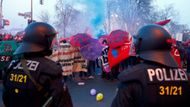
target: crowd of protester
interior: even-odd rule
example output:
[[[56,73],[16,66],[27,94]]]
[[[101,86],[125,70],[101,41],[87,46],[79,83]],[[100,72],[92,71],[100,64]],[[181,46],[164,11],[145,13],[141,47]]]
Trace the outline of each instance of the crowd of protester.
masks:
[[[7,33],[3,33],[5,34],[0,34],[0,41],[6,41],[15,40],[17,42],[21,42],[23,37],[23,35],[22,34],[18,34],[14,35]]]
[[[139,62],[137,57],[133,56],[130,56],[130,57],[122,61],[118,64],[113,67],[112,66],[111,72],[105,72],[105,70],[104,70],[101,58],[98,58],[98,59],[94,61],[90,60],[86,60],[87,64],[86,71],[82,71],[75,73],[70,74],[72,75],[67,75],[64,77],[66,82],[68,79],[68,78],[72,79],[78,82],[78,85],[83,85],[85,84],[85,80],[89,79],[93,79],[96,75],[102,75],[100,76],[104,79],[111,80],[117,80],[117,77],[120,72],[138,63]],[[187,72],[190,72],[190,40],[186,40],[188,41],[178,41],[176,42],[176,46],[179,51],[180,55],[181,63],[183,66],[183,68],[187,68]],[[15,36],[7,33],[5,34],[0,34],[0,41],[7,41],[14,40],[18,43],[20,43],[22,41],[23,35],[20,34],[16,35]],[[103,44],[107,44],[106,40],[102,41],[106,43]],[[67,41],[62,41],[62,43],[65,42]],[[58,60],[57,62],[59,62]]]
[[[124,80],[130,84],[130,79],[134,82],[134,78],[130,78],[128,74],[126,70],[131,71],[140,71],[138,72],[131,72],[135,74],[131,76],[136,78],[136,80],[140,80],[141,75],[137,76],[135,73],[141,74],[140,70],[145,70],[143,64],[143,63],[148,65],[146,69],[148,69],[149,77],[152,76],[149,81],[153,81],[152,77],[156,74],[152,68],[153,64],[157,70],[156,66],[166,67],[167,66],[173,68],[185,69],[189,74],[190,70],[190,40],[184,41],[175,41],[175,43],[171,42],[169,36],[168,39],[164,38],[164,43],[167,45],[159,44],[157,37],[162,37],[158,34],[162,33],[157,33],[154,35],[148,35],[150,36],[154,36],[155,42],[158,41],[154,48],[157,49],[158,47],[163,50],[163,54],[166,51],[164,45],[167,49],[167,54],[171,55],[167,59],[171,61],[165,63],[165,60],[160,60],[164,62],[157,62],[151,58],[151,57],[147,59],[140,55],[137,51],[144,51],[145,47],[140,50],[141,41],[142,38],[139,38],[135,48],[140,48],[134,51],[138,54],[132,55],[128,55],[130,56],[111,67],[105,67],[109,65],[108,52],[111,48],[105,39],[102,41],[105,46],[105,51],[102,50],[102,55],[95,60],[88,60],[84,57],[80,51],[79,51],[81,47],[76,47],[72,46],[70,42],[66,40],[58,41],[58,46],[55,46],[56,48],[52,50],[52,44],[54,39],[56,35],[56,31],[49,25],[45,23],[34,23],[34,25],[25,30],[29,33],[33,31],[36,32],[28,35],[27,36],[27,32],[23,40],[23,35],[19,35],[3,34],[0,35],[0,42],[5,41],[16,41],[17,43],[21,43],[14,53],[20,57],[20,61],[26,74],[30,76],[31,75],[28,71],[28,67],[26,66],[26,62],[22,62],[28,60],[33,61],[34,65],[36,64],[36,68],[37,68],[39,63],[45,64],[37,69],[31,68],[39,71],[40,73],[38,74],[39,78],[38,83],[43,82],[44,86],[42,86],[35,81],[32,77],[30,77],[31,81],[30,82],[35,85],[37,91],[46,91],[45,88],[48,88],[47,82],[51,83],[52,88],[48,89],[48,91],[55,87],[54,93],[55,91],[56,97],[60,100],[52,99],[56,102],[52,103],[56,105],[57,100],[61,104],[62,99],[65,99],[60,97],[59,90],[61,94],[62,93],[59,89],[63,84],[63,89],[62,91],[68,93],[68,99],[71,99],[69,93],[65,84],[68,80],[72,80],[76,81],[78,85],[85,85],[85,81],[89,79],[93,79],[97,77],[97,75],[101,75],[101,78],[112,81],[115,80],[121,80],[118,75],[124,74],[123,75]],[[15,99],[17,99],[18,89],[13,90],[15,91],[8,91],[14,89],[14,87],[9,87],[9,83],[18,82],[17,74],[15,74],[17,79],[7,78],[3,78],[7,81],[3,83],[8,92],[4,92],[4,102],[8,105],[13,103],[6,103],[11,99],[7,98],[11,96],[10,92],[16,93]],[[124,91],[117,91],[122,94],[117,95],[112,107],[120,107],[116,105],[118,105],[120,101],[124,94],[132,94],[130,93],[123,93]],[[13,72],[12,75],[5,71],[6,76],[10,75],[12,76],[14,72],[11,68],[15,68],[20,72],[19,66],[14,67],[16,63],[19,65],[18,61],[16,61],[9,65],[13,67],[8,67],[7,71]],[[178,49],[180,57],[180,61],[177,62],[172,53],[173,48]],[[33,27],[41,26],[47,29],[52,32],[40,32]],[[150,25],[147,27],[152,29],[149,30],[155,30],[150,27],[158,28],[166,32],[166,37],[170,34],[160,26],[154,25]],[[161,57],[166,55],[155,54],[154,56],[157,61],[157,57]],[[142,90],[139,91],[140,88],[134,87],[128,89],[129,91],[134,88],[135,92],[137,88],[140,93]],[[126,84],[122,84],[124,85],[118,89],[123,90],[123,86],[125,88]],[[129,77],[129,81],[125,77],[125,73]],[[142,45],[151,49],[152,46]],[[13,100],[16,105],[21,103]],[[60,81],[55,82],[55,76]],[[42,50],[37,46],[42,46],[43,48]],[[22,53],[25,57],[19,56]],[[32,49],[29,48],[36,44]],[[172,61],[175,62],[175,66],[173,65]],[[32,95],[31,93],[29,97],[33,98]],[[186,79],[185,76],[180,79]],[[176,81],[171,81],[178,83],[177,78]],[[138,69],[134,69],[136,65]],[[135,87],[140,85],[137,85],[135,82]],[[30,90],[34,88],[29,87]],[[27,49],[24,45],[28,46]],[[24,57],[28,58],[29,59],[24,59]],[[170,70],[170,72],[173,77],[173,72],[172,74]],[[42,78],[39,77],[43,74]],[[158,80],[162,81],[159,77]],[[145,34],[144,38],[147,38]],[[175,70],[175,73],[179,72]],[[120,83],[126,83],[125,81]],[[44,87],[44,90],[40,90]],[[68,100],[63,100],[66,102]],[[132,87],[134,84],[131,84]],[[43,70],[40,68],[44,68]],[[183,71],[179,71],[181,73]],[[48,35],[50,36],[43,36]],[[56,70],[53,72],[51,71]]]

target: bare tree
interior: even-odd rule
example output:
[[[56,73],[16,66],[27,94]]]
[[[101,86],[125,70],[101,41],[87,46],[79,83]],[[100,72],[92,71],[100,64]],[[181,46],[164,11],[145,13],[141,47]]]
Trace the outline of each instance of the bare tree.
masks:
[[[118,5],[119,5],[118,9],[117,14],[119,14],[119,21],[120,21],[119,23],[123,26],[124,26],[126,30],[130,32],[132,34],[134,34],[136,30],[138,25],[140,24],[137,24],[141,22],[138,22],[142,20],[140,20],[141,18],[139,14],[140,12],[138,4],[136,1],[137,0],[119,0]]]
[[[107,33],[111,32],[112,28],[111,30],[111,21],[112,23],[111,17],[113,13],[114,15],[114,11],[117,7],[116,2],[118,1],[112,0],[107,0],[106,3],[106,19],[103,26],[106,33],[107,31]]]
[[[48,23],[50,23],[50,13],[49,15],[48,11],[42,11],[39,17],[40,21]]]
[[[123,23],[121,23],[120,14],[118,14],[119,5],[118,1],[119,3],[119,0],[107,0],[106,3],[106,12],[105,10],[106,15],[106,19],[103,25],[104,30],[106,33],[110,33],[112,31],[116,29],[126,29]]]
[[[67,28],[72,21],[74,17],[72,16],[76,14],[73,14],[75,10],[70,4],[64,4],[64,0],[58,0],[56,6],[55,5],[56,13],[56,17],[57,21],[56,19],[55,24],[60,34],[63,34],[64,38],[66,36],[67,32]]]
[[[179,32],[182,32],[184,28],[184,25],[178,24],[178,18],[179,20],[178,13],[174,8],[173,5],[168,5],[166,8],[162,9],[156,10],[156,8],[152,11],[150,16],[149,19],[150,23],[154,23],[162,20],[171,19],[171,20],[166,26],[169,31],[174,35]]]
[[[174,9],[172,5],[169,6],[162,10],[158,10],[160,9],[150,4],[155,0],[106,0],[106,12],[105,10],[106,15],[106,19],[103,25],[105,33],[109,33],[116,28],[119,28],[127,31],[131,33],[132,35],[136,33],[136,32],[139,28],[140,27],[146,24],[154,23],[161,20],[168,19],[168,18],[173,20],[166,26],[173,32],[177,32],[183,27],[177,23],[176,18],[177,14]],[[81,11],[76,9],[66,2],[66,0],[57,0],[57,3],[55,7],[56,11],[56,18],[55,24],[60,34],[63,34],[63,36],[66,36],[80,32],[83,32],[90,27],[88,23],[90,19],[91,18],[89,14],[87,15]]]
[[[179,17],[176,15],[178,14],[176,10],[174,9],[173,5],[168,5],[166,8],[157,10],[157,7],[156,7],[150,12],[149,19],[148,17],[149,22],[153,23],[161,20],[167,19],[178,20]]]
[[[147,18],[146,18],[149,14],[152,7],[151,4],[150,6],[152,0],[113,0],[115,1],[110,0],[110,1],[108,0],[107,7],[107,21],[104,25],[105,29],[107,26],[108,30],[112,30],[114,29],[110,29],[110,26],[114,25],[115,27],[114,22],[115,24],[116,22],[120,29],[126,30],[131,33],[134,34],[140,25],[142,25],[146,22]]]
[[[188,29],[188,26],[184,24],[180,24],[177,22],[171,21],[168,25],[167,27],[171,33],[172,35],[173,36],[174,36],[178,33],[183,33],[183,31]]]

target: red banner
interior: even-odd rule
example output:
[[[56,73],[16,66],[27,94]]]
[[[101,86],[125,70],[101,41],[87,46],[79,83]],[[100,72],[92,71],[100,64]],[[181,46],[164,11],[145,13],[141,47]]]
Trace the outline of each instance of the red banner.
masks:
[[[171,53],[177,63],[179,67],[182,67],[181,62],[180,55],[178,49],[174,48],[171,50]]]
[[[167,24],[172,20],[168,19],[167,20],[163,20],[155,23],[156,24],[163,26]]]

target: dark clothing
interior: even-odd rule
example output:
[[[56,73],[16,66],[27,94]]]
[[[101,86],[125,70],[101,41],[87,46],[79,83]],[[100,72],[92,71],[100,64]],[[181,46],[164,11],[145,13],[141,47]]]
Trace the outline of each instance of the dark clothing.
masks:
[[[79,75],[80,78],[87,77],[87,72],[81,71],[80,70]]]
[[[190,64],[187,62],[189,62],[189,58],[188,58],[190,53],[188,51],[188,46],[185,46],[181,41],[177,41],[176,43],[176,47],[178,50],[180,55],[180,59],[182,63],[181,63],[183,68],[187,68],[187,72],[190,72]],[[188,63],[189,66],[187,66]]]
[[[190,73],[190,47],[187,47],[186,51],[187,49],[187,60],[186,58],[187,62],[187,72]]]
[[[181,61],[185,61],[187,57],[187,52],[185,48],[185,47],[181,41],[177,41],[176,44],[176,48],[178,49],[180,56]]]
[[[121,62],[120,63],[120,72],[125,70],[129,67],[131,67],[137,64],[139,63],[137,62],[139,62],[137,57],[135,56],[130,56],[130,57],[126,59]]]
[[[31,75],[37,83],[41,85],[43,88],[39,90],[26,73],[23,69],[22,65],[20,61],[21,60],[13,60],[10,65],[8,69],[6,71],[3,81],[4,88],[3,97],[3,101],[6,107],[42,107],[43,104],[50,98],[52,98],[52,103],[49,105],[52,107],[72,107],[72,103],[70,95],[67,88],[64,87],[64,83],[62,80],[62,70],[60,65],[58,65],[54,62],[44,57],[29,57],[31,58],[26,58],[27,66],[28,70],[29,70]]]
[[[96,61],[93,61],[89,60],[88,67],[88,75],[91,76],[95,73]]]
[[[120,64],[118,64],[113,67],[112,68],[110,73],[111,75],[111,79],[119,79],[117,78],[120,72],[119,68],[120,66]]]
[[[174,68],[167,67],[153,62],[145,62],[134,66],[121,73],[118,77],[121,82],[120,86],[118,87],[118,91],[116,96],[112,103],[112,107],[190,107],[190,101],[189,103],[190,95],[190,89],[188,77],[186,73],[182,69]]]

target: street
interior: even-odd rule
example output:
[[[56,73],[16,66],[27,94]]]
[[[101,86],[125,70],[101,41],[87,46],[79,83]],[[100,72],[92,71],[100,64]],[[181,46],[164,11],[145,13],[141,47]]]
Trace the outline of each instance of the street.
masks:
[[[114,81],[112,82],[108,80],[104,80],[98,77],[97,78],[89,80],[87,80],[85,85],[83,86],[76,85],[78,84],[74,82],[69,82],[68,84],[72,98],[74,105],[74,107],[110,107],[110,105],[113,99],[116,92],[117,83],[119,82]],[[92,88],[96,89],[98,94],[99,92],[103,93],[104,97],[104,98],[101,102],[97,102],[96,100],[96,96],[94,96],[90,95],[90,91]]]
[[[93,79],[89,79],[85,81],[85,85],[80,86],[76,84],[78,83],[70,79],[68,82],[67,82],[72,99],[74,107],[110,107],[112,101],[116,92],[116,88],[118,83],[118,81],[111,81],[103,79],[102,79],[98,76]],[[104,96],[103,100],[101,102],[97,102],[96,100],[96,96],[94,96],[90,95],[90,91],[92,88],[96,89],[97,93],[102,92]],[[2,97],[2,84],[0,87],[0,94]],[[0,98],[1,104],[2,102],[2,98]]]

